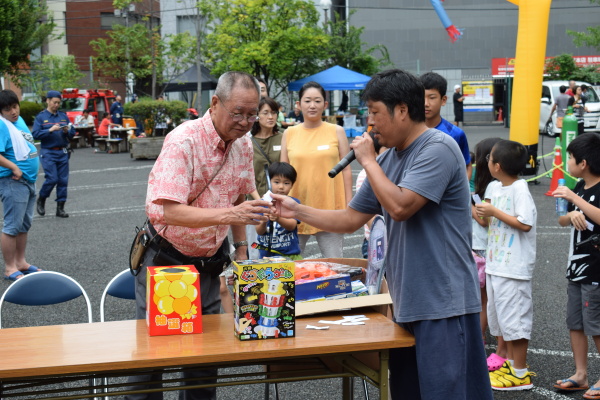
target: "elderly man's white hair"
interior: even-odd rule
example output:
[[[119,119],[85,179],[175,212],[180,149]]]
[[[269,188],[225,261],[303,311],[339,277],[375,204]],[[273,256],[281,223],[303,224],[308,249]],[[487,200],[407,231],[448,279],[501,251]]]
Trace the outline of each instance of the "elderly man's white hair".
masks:
[[[258,82],[254,76],[244,72],[230,71],[221,75],[218,81],[215,95],[218,96],[221,101],[225,101],[229,99],[230,95],[234,88],[239,87],[247,89],[255,89],[257,93],[257,96],[260,96],[260,87]]]

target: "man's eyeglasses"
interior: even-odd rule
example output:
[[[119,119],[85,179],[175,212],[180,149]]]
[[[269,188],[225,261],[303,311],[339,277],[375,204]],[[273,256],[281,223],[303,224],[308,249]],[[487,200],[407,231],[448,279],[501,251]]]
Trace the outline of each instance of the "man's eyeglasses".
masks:
[[[240,122],[246,119],[248,123],[252,124],[258,120],[259,120],[259,116],[257,115],[245,116],[239,113],[234,113],[229,110],[224,104],[222,100],[217,96],[217,97],[234,122]]]

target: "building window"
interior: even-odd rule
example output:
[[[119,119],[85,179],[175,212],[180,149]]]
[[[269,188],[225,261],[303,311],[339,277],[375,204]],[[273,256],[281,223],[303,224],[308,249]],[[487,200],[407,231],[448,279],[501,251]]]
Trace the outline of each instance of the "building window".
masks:
[[[197,34],[196,33],[196,16],[177,16],[177,35],[184,32],[188,32],[193,35]]]
[[[101,13],[101,29],[105,29],[108,30],[112,29],[113,24],[114,25],[125,25],[125,18],[115,16],[114,13]]]

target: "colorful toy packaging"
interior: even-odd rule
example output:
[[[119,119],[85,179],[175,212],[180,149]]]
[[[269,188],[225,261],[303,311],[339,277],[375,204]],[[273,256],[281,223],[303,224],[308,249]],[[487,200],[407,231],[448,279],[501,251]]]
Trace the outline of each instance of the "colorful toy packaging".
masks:
[[[258,260],[250,260],[234,262],[234,301],[235,335],[241,340],[247,340],[291,337],[295,336],[295,291],[294,262],[281,257],[274,257]]]
[[[193,265],[171,266],[147,267],[146,318],[150,336],[198,333],[202,333],[202,319],[199,274]]]

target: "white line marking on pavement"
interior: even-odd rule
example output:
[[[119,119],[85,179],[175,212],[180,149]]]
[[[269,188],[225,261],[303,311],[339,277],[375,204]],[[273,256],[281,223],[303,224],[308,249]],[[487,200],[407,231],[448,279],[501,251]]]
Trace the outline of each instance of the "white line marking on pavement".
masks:
[[[567,396],[563,395],[553,391],[539,387],[536,386],[531,390],[532,392],[540,395],[548,399],[557,400],[571,400],[574,398]]]
[[[138,166],[132,167],[116,167],[112,168],[94,169],[88,169],[82,170],[70,171],[70,176],[71,174],[90,173],[101,173],[115,171],[127,171],[145,169],[150,169],[153,167],[153,163],[149,165]],[[40,174],[44,172],[42,170]]]
[[[70,186],[69,191],[87,190],[94,189],[102,189],[109,188],[126,187],[143,185],[147,185],[148,181],[138,181],[134,182],[112,183],[90,185]]]

